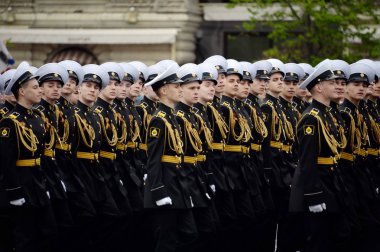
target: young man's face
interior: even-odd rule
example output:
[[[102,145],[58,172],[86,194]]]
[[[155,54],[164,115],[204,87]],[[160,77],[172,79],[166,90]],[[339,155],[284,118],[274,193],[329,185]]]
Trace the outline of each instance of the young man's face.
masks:
[[[70,96],[68,95],[70,95],[75,91],[76,87],[77,84],[75,79],[71,77],[70,76],[67,82],[66,82],[62,88],[62,92],[61,90],[62,95]]]
[[[283,88],[283,78],[282,74],[278,73],[275,73],[271,75],[270,78],[268,85],[268,90],[277,95],[279,95],[281,92]]]
[[[337,99],[341,100],[342,99],[343,99],[345,94],[346,88],[346,84],[347,84],[346,80],[342,79],[338,79],[334,80],[336,81],[336,93],[338,97]]]
[[[97,83],[91,82],[83,82],[79,87],[78,89],[79,93],[79,99],[84,102],[87,103],[94,103],[96,100],[98,96],[100,91],[100,87]]]
[[[215,94],[215,86],[214,82],[206,80],[204,82],[203,80],[200,86],[199,95],[200,100],[206,103],[212,101]]]
[[[120,82],[119,82],[115,80],[110,80],[107,86],[101,90],[102,95],[108,103],[114,100],[117,96],[117,90],[118,86],[121,86]]]
[[[128,93],[127,91],[130,87],[132,84],[131,82],[127,81],[123,81],[125,80],[121,81],[120,85],[117,86],[117,99],[124,100],[126,97],[127,99],[127,93]]]
[[[127,96],[131,99],[133,100],[138,97],[141,93],[143,85],[143,83],[141,79],[138,79],[137,81],[128,87],[127,85]]]
[[[178,103],[181,99],[182,95],[182,89],[180,86],[180,84],[176,84],[172,83],[171,84],[167,84],[163,87],[165,90],[166,94],[165,94],[170,102],[174,103]]]
[[[232,98],[236,97],[238,90],[240,80],[239,76],[235,74],[231,74],[231,75],[226,76],[226,78],[224,90],[224,94]]]
[[[152,87],[150,86],[144,86],[143,89],[144,96],[145,96],[149,99],[156,102],[159,101],[159,98],[155,92],[154,92]]]
[[[350,82],[347,84],[346,91],[347,98],[352,101],[357,102],[363,99],[366,93],[367,85],[365,82],[360,81],[356,81],[354,82]]]
[[[57,81],[46,81],[41,84],[41,87],[43,94],[44,99],[50,101],[56,101],[60,98],[61,94],[62,86],[61,82]]]
[[[380,98],[380,80],[374,84],[373,87],[373,93],[372,95],[377,98]]]
[[[223,74],[218,74],[217,83],[217,85],[215,87],[215,92],[217,95],[221,95],[224,91],[225,84],[226,80],[226,78],[225,74],[221,73]]]
[[[250,92],[256,96],[263,95],[265,93],[267,85],[268,85],[268,80],[264,79],[261,79],[255,78],[250,86]]]
[[[295,91],[298,85],[298,82],[296,81],[284,81],[283,90],[282,88],[281,94],[285,99],[290,100],[295,96],[296,92],[297,91]]]
[[[26,101],[32,104],[37,104],[41,101],[42,95],[42,90],[39,85],[38,81],[35,78],[24,83],[19,90],[19,94],[23,96]]]
[[[327,80],[323,81],[316,85],[321,85],[322,91],[323,96],[327,99],[331,100],[335,100],[339,97],[338,96],[336,92],[336,84],[335,80]]]
[[[186,105],[192,106],[198,102],[199,100],[199,92],[200,86],[199,82],[195,81],[196,82],[192,82],[184,84],[181,85],[182,93],[182,99],[183,103],[188,104]]]
[[[307,95],[308,91],[307,89],[303,89],[299,88],[299,85],[301,85],[303,81],[300,81],[297,86],[295,92],[296,92],[296,96],[302,99],[304,99]]]
[[[238,88],[237,96],[236,96],[238,100],[243,100],[247,98],[249,93],[251,83],[247,80],[243,80],[241,81],[240,82]]]
[[[17,101],[14,95],[12,94],[10,95],[4,95],[4,100],[7,101],[13,105],[16,105]]]
[[[71,104],[76,105],[78,101],[79,97],[78,87],[76,87],[73,93],[69,96],[69,100],[68,100]]]

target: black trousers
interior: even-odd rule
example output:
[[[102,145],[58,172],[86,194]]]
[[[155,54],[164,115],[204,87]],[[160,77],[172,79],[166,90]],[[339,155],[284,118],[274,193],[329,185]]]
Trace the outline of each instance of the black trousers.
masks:
[[[156,252],[187,251],[193,251],[194,244],[198,236],[198,234],[193,214],[190,209],[169,209],[165,207],[161,209],[151,209],[150,211],[152,219],[153,229],[154,235],[153,244],[153,251]]]
[[[15,243],[15,251],[20,252],[31,252],[50,251],[54,251],[53,239],[57,232],[57,227],[53,212],[51,205],[49,205],[42,207],[35,207],[28,205],[21,206],[11,206],[11,217],[13,228],[13,232]]]

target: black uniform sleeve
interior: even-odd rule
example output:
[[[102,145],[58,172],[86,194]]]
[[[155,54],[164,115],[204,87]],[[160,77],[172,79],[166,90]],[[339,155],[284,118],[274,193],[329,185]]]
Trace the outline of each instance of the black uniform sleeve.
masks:
[[[268,131],[268,135],[267,136],[264,140],[262,144],[262,148],[263,160],[264,169],[269,169],[273,168],[272,165],[272,159],[270,147],[270,141],[272,138],[271,123],[272,125],[272,108],[268,105],[267,104],[263,104],[261,108],[263,117],[263,120]]]
[[[17,171],[16,162],[18,158],[18,138],[15,123],[11,119],[5,118],[0,122],[0,150],[1,170],[0,174],[3,174],[4,180],[4,185],[7,197],[9,201],[16,200],[24,197],[22,188]]]
[[[147,177],[147,185],[152,193],[153,198],[154,202],[169,196],[166,189],[163,179],[163,169],[162,165],[161,158],[164,152],[164,149],[166,145],[166,135],[167,135],[165,123],[159,118],[154,117],[151,122],[149,126],[147,140],[148,138],[148,155],[147,166],[148,170]]]
[[[307,206],[311,206],[323,203],[324,194],[321,180],[319,175],[317,162],[320,151],[320,140],[324,137],[319,134],[321,134],[318,121],[314,116],[305,116],[299,124],[297,128],[297,134],[299,141],[298,151],[299,155],[299,162],[298,169],[300,169],[300,181],[303,181],[303,186],[305,203]]]

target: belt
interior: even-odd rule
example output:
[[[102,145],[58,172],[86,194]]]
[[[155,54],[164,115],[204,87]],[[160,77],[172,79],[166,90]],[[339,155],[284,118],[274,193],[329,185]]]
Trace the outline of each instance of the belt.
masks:
[[[117,150],[126,151],[127,149],[127,145],[123,143],[117,143],[116,148]]]
[[[379,149],[372,148],[368,148],[367,150],[367,154],[369,155],[376,156],[380,156],[380,149],[378,148]]]
[[[53,158],[55,157],[55,153],[54,150],[50,149],[44,149],[44,156],[45,156]]]
[[[291,145],[287,145],[283,144],[281,150],[287,153],[290,153],[291,151],[292,146]]]
[[[127,147],[133,149],[135,149],[138,143],[130,141],[127,142]]]
[[[99,154],[100,157],[105,158],[112,160],[115,160],[116,158],[116,153],[104,151],[101,150]]]
[[[241,152],[244,154],[249,154],[249,149],[251,149],[247,146],[242,146],[241,148]]]
[[[317,160],[317,164],[322,165],[332,165],[337,164],[337,161],[335,157],[318,157]]]
[[[283,143],[282,142],[274,141],[270,141],[270,147],[275,148],[282,150]]]
[[[367,155],[367,151],[363,149],[361,149],[356,153],[359,155],[363,157],[366,157]]]
[[[66,151],[70,151],[71,147],[71,144],[64,143],[60,144],[61,143],[56,143],[55,146],[55,148],[61,150]]]
[[[80,159],[98,160],[99,155],[97,154],[99,153],[85,152],[79,152],[79,150],[76,154],[76,157]]]
[[[225,145],[224,147],[224,151],[231,152],[242,152],[242,146],[240,145]]]
[[[202,162],[206,161],[206,155],[197,155],[197,162]]]
[[[224,143],[212,143],[212,149],[214,150],[218,150],[223,151],[224,149]]]
[[[353,154],[345,152],[341,152],[340,154],[340,158],[345,160],[352,161],[353,163],[355,156]]]
[[[36,158],[38,159],[29,159],[17,160],[16,162],[16,166],[21,167],[31,167],[40,166],[40,158]]]
[[[176,164],[180,164],[182,163],[182,159],[181,156],[177,156],[163,155],[161,158],[161,162],[170,163]]]
[[[146,151],[147,151],[147,144],[141,143],[139,143],[139,149]]]
[[[251,146],[250,146],[252,150],[257,151],[261,151],[262,145],[258,144],[251,143]]]
[[[184,163],[195,164],[197,163],[197,157],[195,156],[196,157],[190,156],[185,156],[184,155],[183,160]]]

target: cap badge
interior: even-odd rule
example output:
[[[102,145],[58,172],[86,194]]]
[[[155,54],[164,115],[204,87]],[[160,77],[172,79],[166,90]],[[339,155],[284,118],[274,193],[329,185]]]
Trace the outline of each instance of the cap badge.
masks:
[[[54,73],[54,77],[58,77],[59,75],[56,73]]]
[[[73,74],[73,71],[71,70],[69,70],[69,74]]]
[[[362,73],[361,72],[360,77],[364,77],[364,74]]]
[[[111,72],[111,75],[114,76],[115,76],[115,72]]]
[[[97,75],[94,74],[92,77],[95,79],[97,78]]]
[[[341,72],[340,69],[339,71],[338,69],[337,74],[339,74],[340,76]]]

